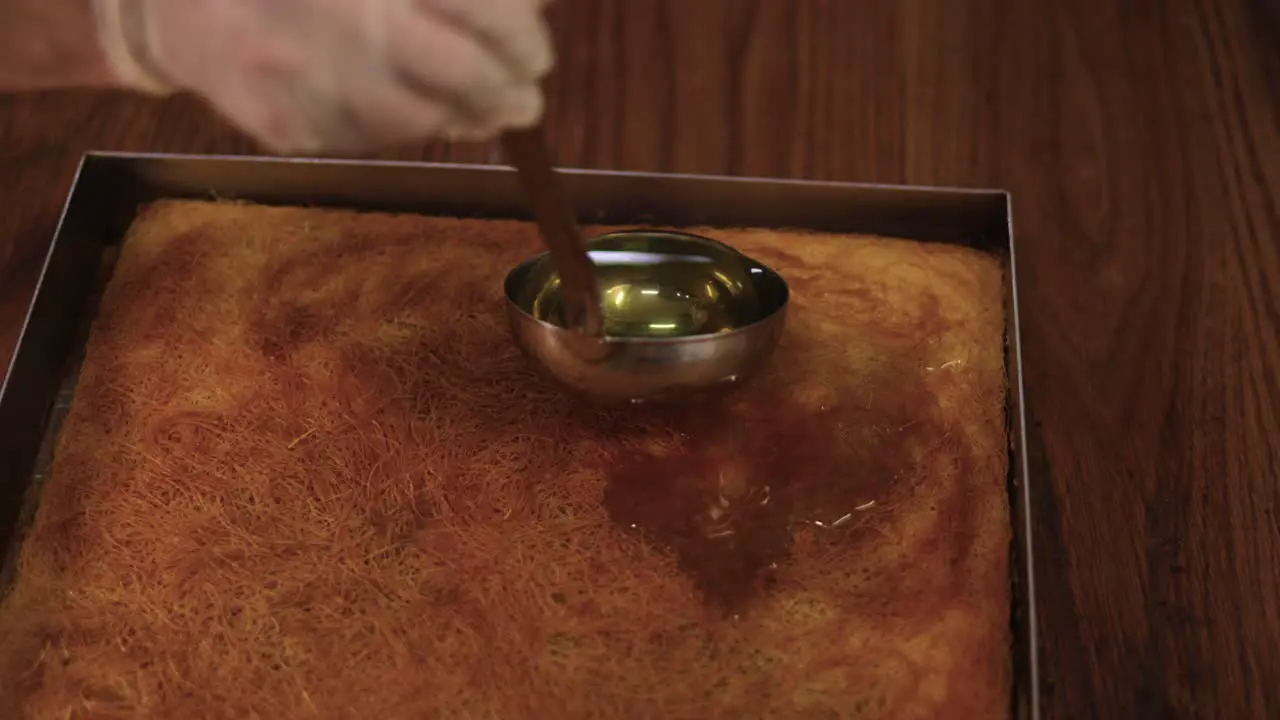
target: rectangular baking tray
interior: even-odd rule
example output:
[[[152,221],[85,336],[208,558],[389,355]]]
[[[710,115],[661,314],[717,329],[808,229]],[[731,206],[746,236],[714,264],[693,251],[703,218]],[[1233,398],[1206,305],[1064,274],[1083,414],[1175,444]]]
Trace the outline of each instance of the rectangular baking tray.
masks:
[[[34,508],[61,420],[70,404],[88,330],[114,254],[142,203],[161,198],[223,198],[281,205],[310,205],[468,217],[529,218],[514,171],[500,166],[93,152],[82,157],[0,394],[0,551],[6,562],[0,576],[0,593],[9,588],[15,551]],[[1014,690],[1011,705],[1015,719],[1039,720],[1040,706],[1031,533],[1032,521],[1011,203],[1006,191],[581,170],[562,170],[565,186],[583,222],[616,224],[754,226],[882,235],[969,246],[996,255],[1005,263],[1007,419],[1010,441],[1009,486],[1014,536],[1011,551]]]

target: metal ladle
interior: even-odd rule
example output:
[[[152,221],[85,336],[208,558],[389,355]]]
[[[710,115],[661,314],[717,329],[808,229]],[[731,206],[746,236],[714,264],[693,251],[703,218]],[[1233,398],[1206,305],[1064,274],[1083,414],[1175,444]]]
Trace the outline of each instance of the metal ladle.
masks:
[[[772,353],[783,331],[789,295],[787,283],[771,269],[726,245],[702,236],[663,230],[633,230],[610,233],[585,242],[572,209],[562,193],[540,127],[504,134],[503,149],[517,172],[548,251],[525,261],[509,272],[504,283],[508,314],[516,344],[537,366],[571,390],[595,402],[607,404],[693,399],[706,390],[734,385],[752,376]]]

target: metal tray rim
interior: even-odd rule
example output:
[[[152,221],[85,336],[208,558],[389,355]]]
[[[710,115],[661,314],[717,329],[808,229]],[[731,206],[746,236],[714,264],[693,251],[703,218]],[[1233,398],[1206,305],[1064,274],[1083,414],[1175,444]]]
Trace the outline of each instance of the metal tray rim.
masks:
[[[214,161],[270,165],[315,165],[356,168],[451,169],[508,173],[513,173],[515,168],[502,164],[468,163],[456,162],[305,157],[301,156],[268,156],[225,154],[195,154],[151,152],[105,151],[87,151],[81,156],[80,167],[96,158],[127,160],[174,160],[186,162]],[[783,185],[797,187],[821,187],[853,189],[872,189],[907,192],[960,194],[978,196],[1010,196],[1008,189],[940,185],[873,183],[789,178],[766,176],[740,176],[723,174],[681,173],[649,171],[617,170],[563,166],[556,171],[573,175],[624,178],[675,178],[730,183]]]

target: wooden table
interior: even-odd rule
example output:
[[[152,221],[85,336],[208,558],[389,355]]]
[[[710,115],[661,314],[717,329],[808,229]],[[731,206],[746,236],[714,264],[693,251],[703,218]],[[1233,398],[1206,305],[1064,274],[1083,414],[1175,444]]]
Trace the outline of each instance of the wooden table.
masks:
[[[1121,0],[1076,3],[1003,0],[563,0],[555,10],[562,64],[551,88],[549,116],[558,161],[569,166],[1011,188],[1014,195],[1031,425],[1044,447],[1034,458],[1039,530],[1035,536],[1047,702],[1057,718],[1280,717],[1280,136],[1280,11],[1272,0]],[[0,358],[8,356],[79,153],[91,149],[245,153],[254,148],[191,100],[155,102],[117,95],[74,93],[0,99],[0,261]],[[427,146],[390,153],[395,157],[498,162],[492,146]]]

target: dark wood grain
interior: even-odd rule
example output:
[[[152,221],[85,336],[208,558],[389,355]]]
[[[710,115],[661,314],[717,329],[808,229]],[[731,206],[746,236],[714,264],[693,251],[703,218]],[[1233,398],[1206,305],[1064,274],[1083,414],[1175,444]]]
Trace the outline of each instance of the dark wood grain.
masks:
[[[1280,146],[1280,12],[1270,0],[1133,0],[1085,3],[996,0],[575,0],[554,7],[562,65],[552,82],[548,121],[558,162],[570,166],[1004,187],[1014,191],[1031,423],[1043,446],[1036,455],[1038,572],[1048,704],[1053,718],[1280,717]],[[79,152],[89,149],[252,152],[254,148],[191,100],[152,101],[111,94],[69,93],[0,98],[0,265],[0,355],[7,356]],[[396,157],[498,162],[495,147],[427,145],[387,153]]]

